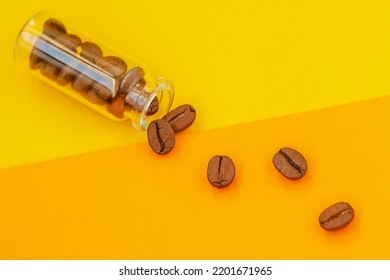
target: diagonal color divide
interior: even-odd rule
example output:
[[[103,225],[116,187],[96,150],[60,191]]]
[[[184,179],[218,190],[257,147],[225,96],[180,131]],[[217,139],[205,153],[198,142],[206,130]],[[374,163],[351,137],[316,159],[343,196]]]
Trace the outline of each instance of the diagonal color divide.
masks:
[[[146,62],[155,75],[162,75],[173,81],[177,92],[175,104],[192,103],[198,112],[198,118],[191,131],[202,131],[244,123],[384,96],[390,92],[390,40],[388,35],[390,28],[390,3],[364,0],[330,1],[324,3],[305,0],[299,1],[264,1],[246,0],[242,3],[228,2],[223,5],[204,0],[198,1],[189,14],[187,5],[175,0],[168,0],[161,3],[118,1],[119,11],[87,14],[71,9],[80,2],[69,0],[68,7],[54,5],[46,0],[40,0],[43,7],[49,4],[56,12],[60,11],[64,18],[72,19],[74,25],[94,35],[126,53]],[[4,26],[11,26],[4,37],[10,48],[0,53],[4,65],[0,70],[0,77],[4,77],[2,100],[5,105],[0,112],[0,125],[3,135],[0,140],[1,168],[56,158],[146,141],[144,135],[133,132],[130,125],[114,123],[64,96],[38,81],[28,73],[16,67],[12,59],[12,44],[19,30],[29,16],[36,12],[27,6],[19,7],[16,2],[10,4],[11,11],[19,8],[18,16],[8,12],[0,19]],[[123,36],[128,30],[121,20],[128,17],[128,10],[147,11],[149,20],[145,22],[143,13],[132,14],[132,22],[142,22],[142,29],[132,30],[133,36]],[[161,14],[175,15],[161,20]],[[98,19],[105,17],[104,26]]]
[[[390,111],[390,96],[382,98],[219,129],[179,135],[174,151],[164,157],[156,155],[143,143],[8,169],[0,170],[0,245],[0,257],[7,259],[230,259],[386,259],[390,258],[389,227],[385,221],[390,214],[390,175],[388,171]],[[301,152],[308,161],[308,173],[299,181],[289,181],[276,171],[272,163],[272,156],[283,146],[290,146]],[[355,218],[348,227],[338,232],[326,232],[319,225],[318,216],[327,206],[340,201],[348,201],[355,210]],[[222,190],[212,187],[207,181],[206,172],[209,159],[215,154],[228,155],[235,162],[236,176],[231,186]]]

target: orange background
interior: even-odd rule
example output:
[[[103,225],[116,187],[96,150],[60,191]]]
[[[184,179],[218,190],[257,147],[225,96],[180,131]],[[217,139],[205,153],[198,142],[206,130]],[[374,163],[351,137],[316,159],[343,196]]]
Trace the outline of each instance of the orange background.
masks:
[[[387,259],[390,253],[389,202],[390,197],[388,163],[389,147],[390,97],[379,99],[209,131],[178,135],[175,149],[166,156],[154,155],[145,142],[113,149],[8,169],[0,171],[2,195],[0,199],[1,254],[2,258],[85,259]],[[307,175],[300,181],[290,181],[281,176],[272,165],[272,156],[282,146],[293,146],[306,156],[309,166]],[[338,232],[326,232],[318,225],[318,215],[328,206],[339,201],[348,201],[355,209],[355,219],[348,227]],[[206,176],[207,162],[215,154],[225,154],[230,156],[236,164],[236,177],[232,185],[225,189],[217,189],[209,185]]]
[[[390,259],[389,197],[390,193],[389,150],[390,98],[390,41],[388,36],[390,3],[382,1],[330,1],[326,3],[311,1],[199,1],[191,3],[174,0],[118,1],[114,4],[96,5],[96,1],[37,1],[13,1],[6,6],[0,21],[3,33],[0,46],[2,93],[0,152],[0,259]],[[154,74],[168,77],[176,86],[175,106],[188,102],[196,108],[198,115],[193,127],[177,136],[175,149],[166,156],[155,155],[148,146],[145,134],[133,131],[130,124],[113,122],[59,93],[16,65],[12,56],[14,43],[19,30],[31,15],[44,8],[71,20],[73,24],[144,62]],[[290,181],[281,176],[272,165],[272,156],[283,146],[295,148],[306,157],[309,167],[307,175],[300,181]],[[355,219],[345,230],[329,233],[320,228],[317,219],[322,210],[338,201],[348,201],[355,209]],[[206,170],[209,159],[216,154],[230,155],[236,165],[236,178],[231,186],[222,190],[213,188],[207,181]]]

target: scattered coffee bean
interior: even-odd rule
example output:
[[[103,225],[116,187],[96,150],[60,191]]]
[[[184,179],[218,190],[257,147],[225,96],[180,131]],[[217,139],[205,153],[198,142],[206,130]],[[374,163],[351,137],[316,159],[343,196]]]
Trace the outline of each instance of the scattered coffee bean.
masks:
[[[328,231],[332,231],[340,229],[346,226],[353,220],[354,216],[354,211],[350,204],[346,202],[339,202],[332,205],[327,208],[320,214],[319,218],[319,222],[322,228]]]
[[[207,173],[207,177],[210,183],[214,186],[220,188],[225,187],[231,184],[235,176],[235,167],[233,161],[227,156],[215,155],[217,156],[212,157],[208,164]]]
[[[120,119],[124,118],[125,104],[125,100],[123,96],[119,95],[112,100],[110,104],[107,105],[107,111],[109,112],[116,117]]]
[[[57,37],[63,34],[66,34],[67,32],[64,24],[58,20],[53,18],[49,18],[44,24],[43,27],[43,33],[50,37],[55,39]]]
[[[119,77],[123,75],[126,71],[127,69],[127,65],[125,61],[118,57],[114,56],[105,56],[107,57],[100,58],[96,61],[96,65],[109,73],[110,73],[115,77]]]
[[[102,50],[97,44],[90,42],[86,41],[88,42],[83,42],[81,45],[81,49],[80,56],[84,58],[93,63],[94,63],[103,56],[103,52]]]
[[[166,114],[166,115],[162,118],[167,120],[172,127],[175,132],[175,133],[180,132],[188,128],[194,121],[196,116],[196,112],[194,108],[190,105],[186,104],[184,104],[172,110]]]
[[[291,148],[282,148],[279,152],[274,155],[273,159],[273,163],[276,169],[283,175],[287,178],[295,180],[302,178],[306,174],[307,168],[307,163],[305,159],[302,154],[295,150]]]
[[[161,155],[169,153],[174,147],[175,143],[175,134],[173,130],[167,121],[162,119],[158,119],[151,122],[147,129],[147,135],[149,144],[152,150],[156,153]]]

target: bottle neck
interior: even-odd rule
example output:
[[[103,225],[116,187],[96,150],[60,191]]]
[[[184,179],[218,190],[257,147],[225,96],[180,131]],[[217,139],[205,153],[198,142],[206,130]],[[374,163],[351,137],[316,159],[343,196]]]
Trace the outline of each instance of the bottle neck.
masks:
[[[162,118],[170,109],[174,98],[174,88],[171,82],[165,79],[149,79],[140,79],[128,92],[125,97],[125,116],[132,120],[133,127],[140,131],[145,131],[150,123],[154,120]]]

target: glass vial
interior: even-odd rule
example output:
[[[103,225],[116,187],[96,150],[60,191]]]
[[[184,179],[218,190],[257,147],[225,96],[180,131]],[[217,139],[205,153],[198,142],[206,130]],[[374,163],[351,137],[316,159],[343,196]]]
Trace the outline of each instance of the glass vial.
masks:
[[[65,21],[47,11],[42,11],[32,17],[21,30],[16,41],[14,53],[16,62],[22,66],[31,70],[38,77],[61,91],[91,108],[114,120],[131,120],[134,127],[138,130],[145,130],[151,121],[162,117],[169,111],[174,97],[174,87],[168,80],[151,76],[147,68],[128,56],[124,56],[111,48],[104,43],[79,30],[67,25]]]

